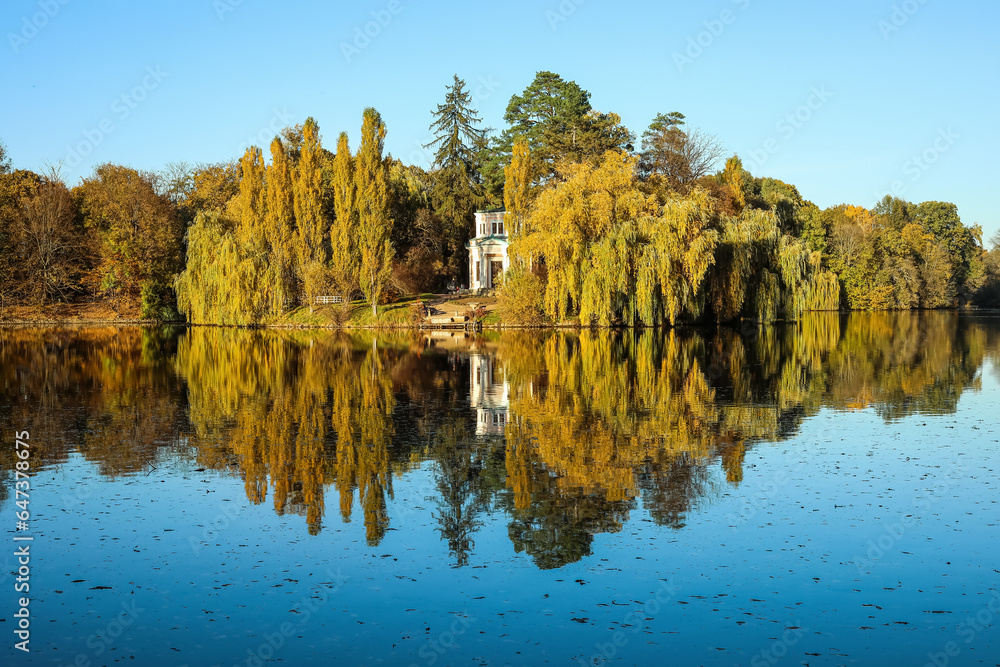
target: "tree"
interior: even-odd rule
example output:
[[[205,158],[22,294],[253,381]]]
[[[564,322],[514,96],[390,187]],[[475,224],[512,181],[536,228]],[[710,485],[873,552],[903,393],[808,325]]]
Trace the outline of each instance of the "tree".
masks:
[[[754,191],[753,176],[743,168],[742,161],[736,154],[726,161],[724,170],[722,174],[722,181],[727,187],[734,202],[738,213],[751,204]]]
[[[448,87],[444,103],[437,106],[430,128],[436,138],[424,147],[434,149],[434,184],[431,194],[436,214],[444,224],[448,240],[446,249],[451,277],[456,279],[467,264],[464,254],[465,244],[469,237],[475,210],[486,202],[481,182],[478,150],[485,141],[485,131],[478,127],[480,120],[475,109],[471,108],[471,96],[465,88],[465,82],[455,75],[452,85]]]
[[[228,203],[238,192],[240,177],[238,163],[230,162],[226,163],[205,164],[193,169],[192,184],[179,206],[180,213],[186,224],[190,224],[199,212],[223,212]]]
[[[723,149],[717,139],[698,130],[685,131],[682,127],[685,123],[685,116],[677,111],[666,114],[659,113],[642,136],[642,150],[639,166],[640,172],[645,178],[660,177],[672,189],[683,193],[688,191],[698,179],[709,174],[716,163],[723,155]]]
[[[523,222],[528,214],[531,189],[533,178],[533,165],[528,142],[524,139],[519,139],[514,143],[511,162],[505,169],[504,205],[506,210],[505,225],[512,240],[516,238],[522,232]]]
[[[294,211],[294,192],[292,178],[292,170],[284,144],[277,136],[271,143],[271,163],[266,170],[266,211],[265,234],[270,256],[269,266],[270,298],[269,311],[275,315],[282,313],[290,302],[294,301],[295,275],[295,251],[293,245],[295,224]]]
[[[6,147],[4,143],[0,140],[0,174],[8,174],[11,172],[12,164]]]
[[[303,126],[303,141],[293,186],[295,219],[297,224],[296,247],[299,272],[310,311],[325,282],[325,268],[328,255],[326,247],[329,230],[323,212],[323,190],[321,140],[317,123],[310,116]]]
[[[572,81],[565,81],[558,75],[551,72],[538,72],[534,80],[521,95],[513,95],[503,118],[511,126],[504,132],[499,147],[506,158],[500,163],[507,164],[515,141],[520,138],[527,140],[538,165],[536,176],[544,180],[554,175],[559,162],[599,162],[608,150],[633,151],[634,134],[622,125],[620,117],[614,113],[603,114],[593,110],[590,103],[590,94]]]
[[[34,196],[42,182],[40,175],[26,170],[17,170],[10,173],[0,173],[0,307],[19,299],[23,283],[20,278],[20,268],[24,265],[17,248],[18,238],[16,227],[22,211],[22,200]]]
[[[180,206],[189,196],[194,188],[194,180],[195,168],[185,161],[167,163],[162,171],[157,174],[156,184],[158,194],[164,195],[176,206]]]
[[[76,226],[76,208],[70,193],[61,180],[54,174],[45,178],[33,196],[22,200],[21,212],[16,221],[14,230],[18,255],[18,272],[19,291],[26,301],[33,304],[44,304],[53,299],[67,301],[72,293],[80,287],[80,280],[89,259],[84,234]]]
[[[359,253],[360,257],[360,288],[371,305],[373,316],[377,314],[377,307],[390,276],[394,253],[390,239],[392,224],[389,213],[386,171],[382,156],[386,128],[379,113],[373,107],[364,110],[361,143],[355,161],[355,175]]]
[[[358,281],[358,260],[357,245],[358,213],[356,201],[357,186],[355,182],[354,162],[349,149],[348,135],[345,131],[338,138],[337,150],[333,165],[333,177],[335,217],[331,229],[331,258],[330,262],[331,280],[335,290],[345,304],[349,303]]]
[[[173,311],[172,279],[179,267],[180,247],[183,225],[169,199],[155,192],[152,177],[130,168],[109,163],[97,167],[93,175],[72,191],[86,226],[97,234],[99,241],[99,263],[94,274],[93,288],[114,300],[127,311],[140,312],[143,317],[168,318]]]

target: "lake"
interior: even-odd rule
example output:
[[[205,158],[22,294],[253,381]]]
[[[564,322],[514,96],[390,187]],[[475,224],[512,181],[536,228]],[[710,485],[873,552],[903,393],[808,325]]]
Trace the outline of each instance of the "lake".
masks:
[[[939,311],[921,314],[814,314],[788,326],[607,332],[397,333],[161,328],[20,328],[0,330],[2,436],[0,510],[7,538],[2,567],[4,664],[75,665],[598,665],[608,663],[699,665],[1000,665],[1000,488],[1000,316]],[[17,452],[27,449],[29,520],[18,530]],[[30,654],[15,649],[19,597],[30,595]],[[30,593],[15,592],[22,546],[30,545]]]

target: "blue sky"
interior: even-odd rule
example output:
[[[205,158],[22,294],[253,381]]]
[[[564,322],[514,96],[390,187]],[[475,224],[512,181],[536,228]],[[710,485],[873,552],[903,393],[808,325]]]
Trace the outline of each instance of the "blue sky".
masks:
[[[1000,5],[968,0],[848,0],[835,3],[749,0],[719,0],[697,3],[578,0],[490,3],[419,3],[412,0],[363,0],[351,3],[248,0],[199,0],[89,3],[82,0],[7,0],[0,9],[0,135],[17,167],[37,170],[60,161],[71,184],[106,161],[155,170],[172,161],[213,162],[237,158],[251,140],[264,146],[277,128],[315,116],[329,147],[340,131],[348,131],[355,146],[364,107],[376,106],[387,123],[386,149],[404,161],[425,165],[430,115],[456,72],[469,83],[485,125],[502,130],[504,107],[541,70],[553,71],[591,91],[594,108],[619,113],[626,125],[639,135],[658,112],[682,111],[691,125],[717,136],[729,154],[739,153],[753,174],[772,176],[797,185],[805,197],[824,207],[845,202],[869,206],[890,190],[910,201],[940,200],[956,202],[965,224],[981,223],[988,238],[1000,225],[992,197],[1000,135],[996,128],[1000,47],[993,33],[1000,20]]]

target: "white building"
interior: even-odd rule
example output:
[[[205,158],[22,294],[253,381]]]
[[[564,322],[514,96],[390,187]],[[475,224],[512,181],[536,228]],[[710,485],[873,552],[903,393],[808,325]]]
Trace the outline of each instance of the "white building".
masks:
[[[509,268],[508,239],[504,225],[504,209],[486,211],[478,211],[475,215],[475,236],[466,245],[469,251],[469,288],[473,290],[490,289],[499,286],[500,275]]]
[[[470,358],[470,405],[477,410],[477,435],[502,434],[509,419],[509,385],[505,379],[503,371],[498,365],[495,357],[482,354],[472,354]]]

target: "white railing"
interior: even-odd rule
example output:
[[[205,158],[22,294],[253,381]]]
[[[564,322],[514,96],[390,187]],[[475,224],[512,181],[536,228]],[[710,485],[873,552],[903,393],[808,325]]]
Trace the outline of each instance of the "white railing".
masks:
[[[321,305],[338,304],[342,303],[342,298],[339,296],[316,296],[316,303]]]

